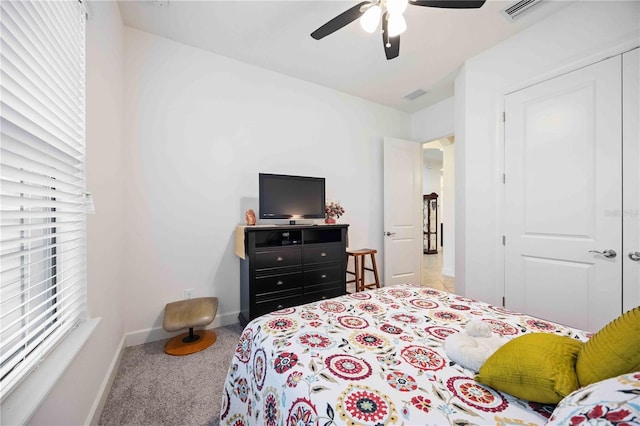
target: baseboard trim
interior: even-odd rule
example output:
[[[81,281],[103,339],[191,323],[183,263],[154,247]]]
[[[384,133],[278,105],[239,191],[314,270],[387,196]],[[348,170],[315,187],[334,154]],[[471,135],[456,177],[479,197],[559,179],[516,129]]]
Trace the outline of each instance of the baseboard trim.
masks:
[[[165,331],[162,327],[154,327],[152,328],[145,329],[129,332],[124,335],[125,347],[133,346],[160,340],[168,339],[180,334],[185,330],[170,333]],[[206,330],[238,323],[238,311],[216,316],[213,322],[206,327]]]
[[[124,353],[125,345],[125,335],[123,335],[108,370],[102,383],[97,396],[85,422],[86,425],[97,425],[99,421],[110,390],[116,376]]]
[[[455,278],[455,271],[450,269],[444,269],[443,267],[442,274],[444,276],[450,278]]]

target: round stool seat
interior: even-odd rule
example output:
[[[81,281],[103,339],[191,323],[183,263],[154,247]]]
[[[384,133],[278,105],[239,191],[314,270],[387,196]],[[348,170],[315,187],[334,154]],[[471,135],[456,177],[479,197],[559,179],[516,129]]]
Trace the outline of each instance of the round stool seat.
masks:
[[[165,353],[172,355],[186,355],[200,351],[210,346],[215,342],[217,338],[214,331],[208,330],[201,330],[194,332],[193,328],[205,326],[211,323],[215,318],[218,306],[218,297],[202,297],[174,302],[166,304],[163,323],[163,328],[167,331],[171,332],[180,330],[185,328],[189,328],[189,332],[174,337],[167,342],[164,349]]]
[[[363,249],[348,249],[346,250],[347,254],[356,255],[363,255],[376,254],[378,250],[365,248]]]

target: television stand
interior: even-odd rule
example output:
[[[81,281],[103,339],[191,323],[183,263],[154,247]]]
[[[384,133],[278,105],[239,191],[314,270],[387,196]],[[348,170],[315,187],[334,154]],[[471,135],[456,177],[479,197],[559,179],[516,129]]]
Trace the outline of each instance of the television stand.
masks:
[[[348,226],[343,224],[319,226],[311,224],[257,228],[244,227],[245,258],[240,260],[240,308],[239,321],[244,326],[254,318],[273,311],[346,294],[346,246]]]

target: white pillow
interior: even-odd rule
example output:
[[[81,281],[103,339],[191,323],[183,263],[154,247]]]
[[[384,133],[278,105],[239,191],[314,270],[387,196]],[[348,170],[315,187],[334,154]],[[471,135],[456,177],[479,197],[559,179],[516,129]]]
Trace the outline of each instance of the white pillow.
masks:
[[[448,358],[460,365],[475,372],[477,372],[484,362],[501,346],[507,341],[499,337],[492,335],[490,324],[479,320],[469,321],[464,331],[447,336],[443,343],[443,347],[446,353]]]

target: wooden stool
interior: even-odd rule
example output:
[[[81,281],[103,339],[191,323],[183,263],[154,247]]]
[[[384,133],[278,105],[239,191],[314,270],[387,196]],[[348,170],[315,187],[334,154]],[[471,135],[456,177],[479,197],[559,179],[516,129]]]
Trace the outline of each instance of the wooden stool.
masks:
[[[217,312],[218,302],[218,297],[203,297],[173,302],[166,305],[164,314],[163,327],[166,331],[171,332],[186,328],[189,328],[189,332],[181,334],[170,339],[165,345],[164,352],[171,355],[188,355],[205,349],[213,344],[217,338],[215,332],[208,330],[199,330],[194,333],[193,327],[199,327],[208,325],[213,321]]]
[[[376,249],[361,249],[353,250],[349,249],[346,250],[347,256],[347,267],[346,274],[354,275],[354,279],[348,280],[346,282],[347,284],[353,282],[355,283],[355,291],[358,292],[370,288],[380,288],[380,283],[375,259]],[[369,284],[365,284],[365,271],[369,271],[374,272],[375,282]],[[353,257],[354,261],[354,272],[348,270],[348,263],[349,257]],[[366,255],[370,256],[372,267],[370,268],[365,266]]]

